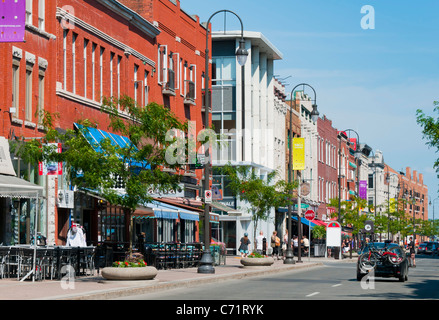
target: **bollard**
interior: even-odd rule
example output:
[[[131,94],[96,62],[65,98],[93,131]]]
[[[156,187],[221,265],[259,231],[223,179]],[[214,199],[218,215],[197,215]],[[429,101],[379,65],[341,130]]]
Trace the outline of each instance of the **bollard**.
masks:
[[[265,255],[266,255],[266,243],[267,241],[265,237],[263,239],[262,254]]]

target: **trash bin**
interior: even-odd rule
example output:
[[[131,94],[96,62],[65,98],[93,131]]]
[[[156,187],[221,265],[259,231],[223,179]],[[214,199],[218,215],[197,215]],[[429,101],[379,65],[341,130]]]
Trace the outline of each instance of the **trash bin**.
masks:
[[[314,247],[314,257],[321,257],[325,255],[325,245],[323,244],[315,244]]]

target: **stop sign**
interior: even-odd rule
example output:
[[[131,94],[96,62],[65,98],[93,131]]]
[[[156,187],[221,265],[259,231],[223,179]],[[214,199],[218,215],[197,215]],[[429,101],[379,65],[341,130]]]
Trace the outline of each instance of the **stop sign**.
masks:
[[[315,219],[315,212],[312,210],[307,210],[305,213],[305,218],[309,220],[311,220]]]

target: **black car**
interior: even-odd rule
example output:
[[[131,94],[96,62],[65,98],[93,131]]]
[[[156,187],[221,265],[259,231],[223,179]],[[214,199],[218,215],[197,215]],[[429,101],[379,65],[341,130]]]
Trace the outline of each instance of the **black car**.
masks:
[[[426,255],[427,254],[432,254],[437,253],[439,247],[439,243],[437,242],[427,242],[425,250]]]
[[[419,246],[417,250],[417,254],[425,254],[426,252],[426,250],[428,242],[422,242]]]
[[[360,281],[367,274],[373,271],[374,273],[373,277],[398,278],[400,282],[408,281],[408,272],[409,264],[404,249],[397,244],[393,243],[375,242],[369,244],[361,250],[359,252],[359,257],[357,263],[357,280]],[[399,263],[392,264],[387,260],[382,261],[378,261],[374,269],[370,270],[365,270],[361,268],[360,263],[360,259],[362,254],[369,251],[369,246],[372,246],[381,253],[383,253],[385,246],[390,251],[398,254],[401,259]]]

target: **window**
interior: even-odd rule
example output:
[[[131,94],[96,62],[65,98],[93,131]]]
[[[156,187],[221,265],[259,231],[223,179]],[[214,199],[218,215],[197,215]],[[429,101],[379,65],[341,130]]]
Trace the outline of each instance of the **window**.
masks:
[[[40,69],[39,74],[38,91],[39,89],[38,104],[38,114],[39,124],[42,124],[42,116],[41,114],[44,109],[44,92],[45,76],[45,71]]]
[[[14,108],[15,112],[11,113],[14,118],[18,118],[19,116],[19,69],[20,71],[19,65],[19,61],[15,59],[13,59],[12,74],[12,108]]]
[[[148,84],[147,80],[148,76],[148,72],[146,70],[144,73],[144,89],[143,87],[144,95],[143,102],[144,106],[148,104],[149,100],[148,93]]]
[[[84,97],[87,97],[87,49],[89,41],[88,39],[84,39],[83,57],[84,76],[84,80],[83,78],[84,84]]]
[[[42,30],[46,29],[45,28],[45,0],[39,0],[38,5],[38,28]]]
[[[68,31],[66,28],[63,32],[63,89],[66,90],[67,90],[67,39]]]
[[[120,56],[118,56],[117,65],[117,95],[118,101],[120,98],[120,81],[121,67],[121,63],[122,57]]]
[[[110,55],[110,97],[113,101],[113,94],[114,88],[113,90],[114,84],[113,86],[114,78],[114,68],[113,70],[114,59],[115,53],[111,52]]]
[[[33,0],[26,0],[26,23],[28,24],[32,24],[32,10]]]
[[[95,100],[95,72],[95,57],[97,44],[93,43],[92,46],[92,100]]]
[[[26,74],[25,101],[25,120],[30,121],[32,120],[32,67],[28,65],[26,68]]]
[[[73,33],[72,36],[72,93],[76,94],[76,68],[75,63],[76,65],[76,48],[75,50],[77,36],[78,36],[77,34]]]
[[[139,67],[138,65],[134,65],[134,99],[137,104],[138,102],[138,92],[139,84],[137,80],[137,76]]]
[[[100,60],[99,64],[100,70],[100,96],[99,98],[102,103],[103,94],[104,96],[103,89],[103,58],[105,49],[101,47],[100,50]]]
[[[158,82],[161,86],[162,85],[166,84],[167,80],[167,66],[168,68],[167,59],[167,46],[165,45],[159,45],[158,48]]]

